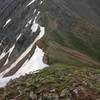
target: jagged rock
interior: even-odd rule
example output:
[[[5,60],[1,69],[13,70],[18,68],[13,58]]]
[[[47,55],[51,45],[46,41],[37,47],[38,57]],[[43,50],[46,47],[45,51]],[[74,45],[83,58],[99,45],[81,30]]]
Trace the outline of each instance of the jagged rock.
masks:
[[[31,91],[29,95],[32,100],[37,100],[37,95],[32,92],[34,91]]]
[[[65,89],[63,89],[60,94],[60,97],[63,98],[68,98],[69,94],[69,92],[67,88]]]
[[[22,87],[17,87],[17,91],[19,92],[19,95],[22,95],[23,93],[22,89],[20,88]]]
[[[43,96],[43,99],[46,100],[46,99],[49,100],[59,100],[59,96],[56,94],[48,94],[48,96]]]
[[[55,93],[56,91],[56,89],[53,89],[48,92],[52,93]]]

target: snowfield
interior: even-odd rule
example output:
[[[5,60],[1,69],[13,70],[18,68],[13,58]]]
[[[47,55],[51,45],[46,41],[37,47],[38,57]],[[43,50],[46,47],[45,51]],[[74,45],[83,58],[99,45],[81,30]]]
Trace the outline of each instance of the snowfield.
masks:
[[[44,64],[43,59],[44,53],[42,49],[40,49],[37,45],[34,53],[30,60],[27,59],[20,69],[12,76],[4,78],[2,77],[0,77],[0,87],[2,87],[6,86],[7,83],[11,80],[18,78],[23,75],[28,74],[32,72],[35,72],[48,66],[47,64]]]

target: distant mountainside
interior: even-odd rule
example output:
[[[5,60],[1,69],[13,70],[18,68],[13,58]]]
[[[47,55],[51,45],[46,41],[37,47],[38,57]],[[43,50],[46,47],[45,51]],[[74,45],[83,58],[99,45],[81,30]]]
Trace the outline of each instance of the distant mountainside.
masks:
[[[18,100],[97,100],[100,96],[100,37],[100,1],[98,0],[0,0],[0,87],[4,87],[7,83],[9,84],[5,88],[1,88],[0,92],[0,96],[1,100],[12,100],[10,99]],[[53,95],[49,94],[54,90]],[[51,99],[49,99],[49,95],[51,95]],[[38,70],[43,69],[42,72]],[[8,81],[13,80],[12,83]],[[57,95],[56,99],[53,98]],[[25,76],[20,76],[24,74]],[[60,96],[63,94],[65,96]],[[30,74],[26,75],[25,74]]]

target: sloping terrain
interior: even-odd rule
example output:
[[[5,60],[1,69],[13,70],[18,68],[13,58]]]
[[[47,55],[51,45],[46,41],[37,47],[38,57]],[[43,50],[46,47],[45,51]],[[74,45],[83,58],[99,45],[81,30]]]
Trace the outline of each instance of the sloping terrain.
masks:
[[[42,38],[45,33],[45,29],[44,27],[39,25],[38,22],[39,17],[40,13],[39,7],[43,2],[40,0],[35,1],[35,0],[15,0],[17,1],[12,0],[9,0],[5,1],[0,1],[1,2],[0,4],[2,5],[0,9],[1,9],[0,15],[0,87],[5,86],[7,82],[11,79],[14,79],[26,74],[43,68],[47,66],[47,65],[43,63],[42,58],[43,60],[44,53],[42,49],[35,45],[38,40]],[[38,58],[38,62],[37,60]]]
[[[27,75],[25,77],[21,77],[20,79],[12,81],[8,86],[3,89],[0,90],[0,98],[3,100],[7,100],[5,99],[12,100],[10,99],[19,100],[99,100],[100,96],[100,71],[97,70],[92,68],[86,68],[82,67],[70,66],[63,64],[55,64],[55,65],[45,69],[44,70],[39,72],[39,73]]]
[[[61,45],[61,46],[65,46],[71,48],[75,50],[75,49],[80,52],[85,53],[90,56],[94,59],[100,61],[100,52],[99,54],[100,48],[100,30],[97,22],[99,22],[99,18],[96,22],[99,12],[96,12],[92,4],[91,5],[92,1],[86,0],[83,1],[79,0],[74,1],[72,0],[52,0],[52,2],[47,0],[46,1],[46,3],[44,3],[43,8],[43,12],[40,14],[44,14],[45,21],[44,21],[46,25],[45,25],[47,28],[45,37],[46,37],[47,42],[50,41],[54,41]],[[100,7],[96,8],[99,9],[99,8]],[[97,3],[99,3],[98,1]],[[95,14],[95,18],[94,16]],[[96,1],[95,2],[96,4]],[[52,6],[49,6],[50,5]],[[92,17],[94,18],[91,18]]]
[[[98,0],[40,0],[1,0],[0,3],[0,45],[0,78],[8,79],[9,80],[14,78],[8,78],[15,75],[17,78],[22,75],[26,75],[19,78],[8,83],[8,86],[0,89],[0,96],[1,100],[12,100],[10,99],[19,100],[96,100],[100,99],[100,22],[100,6],[99,8],[100,1]],[[37,73],[35,73],[32,71],[36,71],[43,68],[47,66],[46,63],[50,66]],[[33,73],[27,75],[29,72],[33,72]],[[41,61],[43,60],[46,64]],[[0,81],[2,84],[2,79]]]

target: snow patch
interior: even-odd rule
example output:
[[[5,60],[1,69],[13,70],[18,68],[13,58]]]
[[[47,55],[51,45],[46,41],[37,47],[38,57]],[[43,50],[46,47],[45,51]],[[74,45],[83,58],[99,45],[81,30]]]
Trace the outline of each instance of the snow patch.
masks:
[[[15,43],[9,50],[8,52],[9,54],[7,59],[4,65],[6,65],[8,63],[9,59],[9,58],[15,47]]]
[[[43,4],[43,1],[40,1],[40,5]]]
[[[0,56],[0,61],[6,54],[4,51]]]
[[[37,24],[33,22],[32,27],[31,25],[32,34],[34,31],[35,33],[38,27],[38,24]]]
[[[8,64],[9,60],[7,57],[6,63],[5,61],[4,65]]]
[[[9,51],[9,55],[8,58],[10,56],[13,51],[15,47],[15,43],[9,50],[8,53]]]
[[[33,19],[29,20],[27,24],[26,23],[25,27],[28,27],[29,24],[31,24],[32,20]]]
[[[16,40],[17,41],[18,41],[22,34],[19,34],[19,35]]]
[[[35,32],[36,32],[37,29],[39,25],[36,23],[36,20],[38,16],[40,13],[40,12],[39,10],[35,18],[31,27],[32,33]],[[36,12],[35,10],[34,12]]]
[[[47,64],[44,64],[43,59],[44,53],[42,49],[40,49],[37,45],[34,53],[30,60],[26,60],[26,61],[18,71],[12,76],[4,78],[1,77],[0,82],[0,87],[2,87],[6,86],[6,85],[9,81],[20,77],[21,76],[26,75],[24,74],[28,74],[32,72],[37,71],[44,68],[48,66]]]
[[[37,45],[35,51],[33,55],[29,61],[27,60],[24,64],[18,71],[14,76],[15,76],[15,77],[23,75],[28,74],[31,72],[35,72],[34,71],[42,69],[48,65],[43,63],[43,58],[44,54],[43,50],[41,50]]]
[[[26,7],[30,6],[30,5],[36,1],[37,0],[32,0]]]
[[[12,19],[8,19],[3,27],[3,28],[12,21],[10,20]]]

